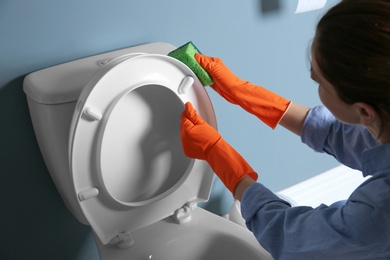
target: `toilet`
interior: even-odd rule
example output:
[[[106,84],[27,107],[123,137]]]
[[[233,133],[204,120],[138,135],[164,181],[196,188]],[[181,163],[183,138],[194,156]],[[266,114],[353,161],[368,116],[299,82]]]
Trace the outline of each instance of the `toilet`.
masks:
[[[196,203],[207,201],[210,193],[213,172],[206,162],[186,157],[182,150],[180,136],[180,116],[186,102],[190,101],[201,116],[212,126],[216,128],[216,120],[212,105],[206,91],[191,70],[181,62],[166,55],[177,47],[165,43],[152,43],[123,49],[72,61],[31,73],[24,79],[24,88],[37,141],[49,172],[68,209],[82,223],[91,226],[101,259],[155,259],[159,260],[190,259],[272,259],[268,252],[263,249],[249,230],[235,223],[198,207]]]

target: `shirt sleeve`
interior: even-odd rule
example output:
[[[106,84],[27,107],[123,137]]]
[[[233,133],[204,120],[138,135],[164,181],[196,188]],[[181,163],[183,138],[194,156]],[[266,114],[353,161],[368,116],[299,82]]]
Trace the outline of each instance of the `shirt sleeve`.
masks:
[[[373,198],[367,197],[367,190],[381,190],[380,185],[383,181],[376,182],[372,180],[353,194],[344,207],[331,207],[323,204],[315,208],[307,206],[290,207],[288,203],[279,198],[263,185],[259,183],[255,183],[248,187],[243,196],[241,203],[241,210],[247,226],[252,232],[260,243],[274,258],[279,260],[286,259],[290,260],[301,259],[387,259],[378,257],[381,253],[379,248],[383,247],[382,251],[387,254],[389,239],[382,230],[390,227],[389,221],[378,213],[380,209],[369,201]]]
[[[317,106],[310,110],[305,120],[302,131],[301,138],[302,142],[306,144],[317,152],[324,152],[333,156],[341,163],[354,169],[361,170],[361,153],[365,150],[376,146],[380,144],[375,140],[364,126],[344,124],[336,119],[324,106]]]

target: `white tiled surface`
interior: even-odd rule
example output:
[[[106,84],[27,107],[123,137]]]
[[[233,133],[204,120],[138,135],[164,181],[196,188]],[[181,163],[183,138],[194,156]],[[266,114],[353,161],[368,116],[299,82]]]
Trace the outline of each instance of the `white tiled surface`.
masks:
[[[295,206],[303,205],[315,207],[319,206],[322,203],[328,205],[332,204],[334,202],[347,199],[352,192],[368,177],[364,178],[363,177],[360,171],[354,170],[344,166],[339,166],[321,174],[317,175],[302,182],[277,192],[277,194],[281,194],[281,197],[285,196],[291,199],[295,204]]]

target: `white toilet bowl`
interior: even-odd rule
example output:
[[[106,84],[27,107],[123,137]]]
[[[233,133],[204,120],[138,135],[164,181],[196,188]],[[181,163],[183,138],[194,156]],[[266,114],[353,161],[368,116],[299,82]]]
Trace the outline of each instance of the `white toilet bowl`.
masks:
[[[102,259],[175,259],[198,260],[231,259],[272,259],[268,252],[262,249],[252,233],[230,221],[207,211],[201,208],[197,208],[191,213],[192,219],[188,223],[178,226],[177,222],[171,217],[169,217],[133,233],[133,237],[136,242],[129,252],[125,250],[120,250],[114,245],[102,245],[98,239],[96,240]]]
[[[24,84],[33,125],[42,154],[54,182],[68,208],[79,221],[92,227],[101,258],[113,260],[120,259],[270,259],[270,255],[263,249],[249,231],[229,221],[197,207],[197,202],[208,200],[213,174],[212,170],[204,161],[194,160],[185,156],[182,150],[179,131],[179,119],[185,103],[190,101],[201,116],[211,125],[216,127],[216,120],[208,95],[192,71],[184,64],[166,55],[174,46],[162,42],[138,46],[81,59],[35,72],[26,77]]]

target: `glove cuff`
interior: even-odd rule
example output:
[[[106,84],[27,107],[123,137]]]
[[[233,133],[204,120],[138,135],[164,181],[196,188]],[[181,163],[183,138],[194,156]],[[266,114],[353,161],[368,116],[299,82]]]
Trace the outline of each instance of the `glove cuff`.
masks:
[[[237,185],[242,178],[247,175],[256,181],[258,177],[258,175],[240,154],[232,147],[222,138],[210,149],[206,160],[209,164],[215,173],[229,190],[233,195]]]

